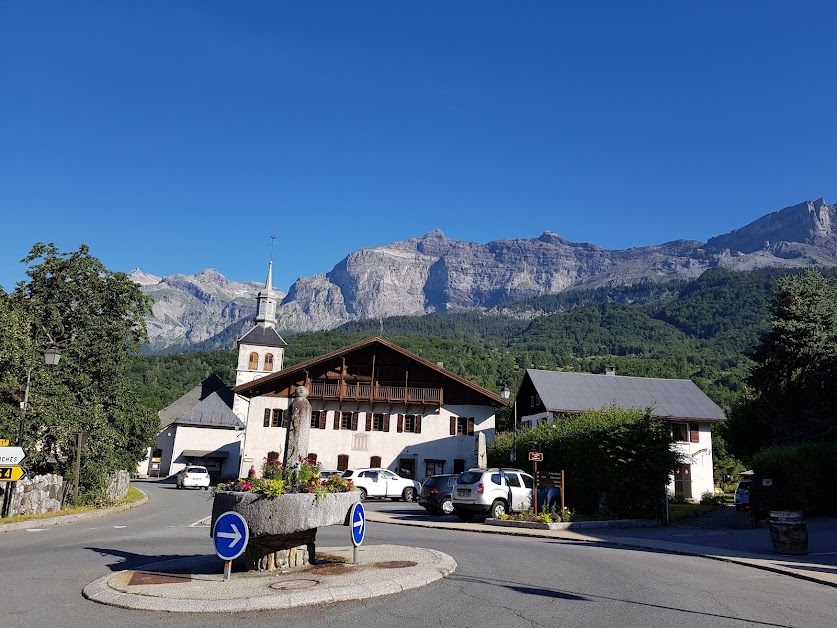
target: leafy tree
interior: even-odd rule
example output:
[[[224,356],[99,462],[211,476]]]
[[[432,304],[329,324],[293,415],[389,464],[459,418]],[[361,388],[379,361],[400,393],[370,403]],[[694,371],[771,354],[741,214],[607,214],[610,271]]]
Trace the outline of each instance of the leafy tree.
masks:
[[[2,370],[7,393],[3,396],[4,418],[9,419],[9,408],[22,394],[25,383],[24,371],[30,363],[33,369],[28,411],[25,416],[23,439],[29,471],[36,473],[53,469],[68,478],[74,477],[75,433],[84,432],[90,434],[82,458],[80,501],[95,503],[102,500],[107,474],[120,469],[134,470],[152,441],[160,422],[152,411],[141,405],[126,376],[130,355],[139,353],[140,343],[147,340],[145,317],[150,301],[125,274],[110,271],[82,245],[77,252],[62,253],[52,244],[37,243],[22,262],[29,265],[29,282],[21,282],[14,293],[4,298],[5,306],[14,309],[16,320],[23,320],[28,328],[25,345],[32,362],[25,358],[15,367]],[[57,345],[62,351],[60,365],[45,368],[41,356],[50,345]],[[22,336],[19,329],[5,326],[0,331],[0,348]],[[3,425],[4,434],[17,440],[6,419]]]

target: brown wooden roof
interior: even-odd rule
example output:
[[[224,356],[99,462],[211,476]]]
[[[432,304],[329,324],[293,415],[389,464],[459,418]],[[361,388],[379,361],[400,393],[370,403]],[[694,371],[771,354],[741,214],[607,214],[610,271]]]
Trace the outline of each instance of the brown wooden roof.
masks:
[[[410,386],[430,385],[445,389],[444,404],[469,404],[503,406],[508,407],[508,402],[498,395],[491,392],[430,362],[425,359],[379,337],[373,337],[238,386],[232,390],[237,393],[250,398],[263,395],[278,394],[288,390],[290,386],[301,385],[307,373],[312,380],[328,370],[328,365],[333,363],[337,358],[347,358],[371,363],[373,353],[380,362],[391,364],[397,359],[410,369]]]

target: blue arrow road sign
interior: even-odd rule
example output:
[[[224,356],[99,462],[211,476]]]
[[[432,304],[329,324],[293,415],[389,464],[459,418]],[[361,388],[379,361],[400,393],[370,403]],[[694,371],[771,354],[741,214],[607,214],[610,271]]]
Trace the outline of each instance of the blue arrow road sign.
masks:
[[[213,528],[213,536],[216,553],[221,560],[230,561],[241,555],[245,550],[249,537],[249,531],[245,519],[237,512],[228,511],[222,514],[216,521]]]
[[[364,539],[366,527],[365,512],[361,503],[357,501],[352,508],[350,519],[350,530],[352,543],[356,547],[361,545]]]

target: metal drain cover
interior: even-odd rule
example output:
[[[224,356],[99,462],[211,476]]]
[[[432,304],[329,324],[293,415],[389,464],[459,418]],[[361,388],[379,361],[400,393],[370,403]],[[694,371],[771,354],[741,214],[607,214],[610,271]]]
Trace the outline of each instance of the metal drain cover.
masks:
[[[398,568],[412,567],[417,565],[417,563],[413,561],[387,561],[381,562],[374,563],[374,567],[379,568],[383,568],[387,569]]]
[[[286,590],[307,588],[319,584],[319,580],[302,579],[297,580],[291,580],[276,582],[270,585],[270,588],[277,590]]]

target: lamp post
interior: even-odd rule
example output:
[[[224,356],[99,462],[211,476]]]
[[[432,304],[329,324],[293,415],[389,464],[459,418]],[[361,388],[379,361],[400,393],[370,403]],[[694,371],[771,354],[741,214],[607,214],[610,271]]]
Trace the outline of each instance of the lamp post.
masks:
[[[513,439],[513,447],[510,453],[510,462],[516,462],[516,434],[517,430],[516,409],[516,400],[514,406],[513,423],[514,436]],[[510,397],[510,390],[506,382],[501,392],[502,398],[507,401]]]

